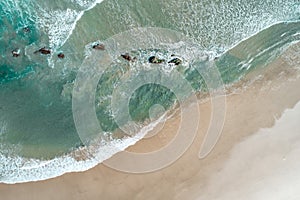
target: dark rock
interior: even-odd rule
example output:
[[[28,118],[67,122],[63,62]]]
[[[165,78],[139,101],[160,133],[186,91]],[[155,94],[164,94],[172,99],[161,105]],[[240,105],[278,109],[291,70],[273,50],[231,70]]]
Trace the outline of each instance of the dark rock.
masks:
[[[44,47],[34,52],[35,54],[38,53],[45,54],[46,55],[51,54],[51,50],[46,48],[47,47]]]
[[[57,58],[64,59],[65,55],[63,53],[59,53],[57,56],[59,57]]]
[[[20,55],[20,49],[16,48],[18,49],[15,49],[11,52],[14,58],[15,57],[19,57]]]
[[[156,64],[160,64],[164,62],[165,62],[165,60],[157,58],[156,56],[153,56],[149,57],[148,61],[150,62],[148,63]]]
[[[127,52],[126,54],[122,54],[121,57],[128,61],[135,61],[136,59],[136,57],[132,58]]]
[[[23,30],[23,32],[28,33],[30,32],[30,28],[28,27],[24,27]]]
[[[96,44],[91,47],[94,49],[101,50],[105,50],[105,45],[103,44]]]
[[[173,59],[167,63],[171,64],[180,65],[182,62],[182,60],[178,58],[175,58]]]

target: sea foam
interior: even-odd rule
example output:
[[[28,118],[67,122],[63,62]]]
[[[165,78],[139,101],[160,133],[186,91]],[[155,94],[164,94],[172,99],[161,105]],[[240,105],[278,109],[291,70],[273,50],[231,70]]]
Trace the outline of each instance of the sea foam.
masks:
[[[146,126],[141,129],[138,134],[133,137],[129,137],[124,139],[117,139],[113,140],[108,143],[99,143],[99,145],[90,147],[83,147],[69,154],[49,160],[31,159],[26,158],[18,156],[7,156],[0,152],[0,182],[8,184],[11,184],[44,180],[60,176],[66,173],[74,172],[78,172],[85,171],[94,167],[98,164],[108,159],[118,152],[123,151],[129,146],[133,145],[144,137],[148,132],[152,130],[160,123],[166,120],[168,116],[164,115],[158,119]],[[76,159],[76,154],[82,155],[83,154],[87,154],[92,155],[82,159]]]

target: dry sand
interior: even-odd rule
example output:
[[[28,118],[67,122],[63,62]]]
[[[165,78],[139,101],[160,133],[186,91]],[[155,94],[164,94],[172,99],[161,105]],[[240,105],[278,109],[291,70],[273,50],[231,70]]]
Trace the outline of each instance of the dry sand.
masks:
[[[293,108],[300,99],[300,79],[297,71],[292,68],[286,60],[283,55],[264,70],[257,70],[242,81],[233,87],[240,88],[227,97],[227,114],[221,138],[209,156],[204,159],[198,159],[199,150],[205,134],[209,125],[211,109],[210,102],[204,103],[199,103],[201,114],[197,136],[191,147],[187,150],[183,156],[170,166],[156,172],[143,174],[130,174],[117,171],[100,164],[94,168],[85,172],[66,174],[60,177],[44,181],[10,185],[0,184],[0,200],[35,200],[58,199],[71,200],[126,199],[223,199],[299,199],[299,173],[294,169],[299,169],[300,164],[296,157],[299,153],[300,144],[297,139],[297,131],[300,132],[300,124],[296,121],[299,116],[299,106],[293,110],[284,114],[283,118],[276,122],[287,108]],[[134,152],[145,152],[156,149],[164,145],[173,138],[180,123],[180,115],[178,113],[166,122],[162,130],[155,136],[141,141],[127,150]],[[260,74],[264,74],[245,89],[241,89]]]

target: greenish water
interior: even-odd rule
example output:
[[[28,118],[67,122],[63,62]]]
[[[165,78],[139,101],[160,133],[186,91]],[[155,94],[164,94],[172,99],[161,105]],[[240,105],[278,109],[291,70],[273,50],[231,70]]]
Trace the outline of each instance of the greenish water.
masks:
[[[83,145],[76,131],[72,111],[72,92],[77,73],[84,59],[95,51],[91,49],[92,42],[105,41],[115,35],[139,27],[158,27],[180,32],[189,37],[197,44],[197,52],[212,60],[219,71],[224,85],[238,81],[251,70],[265,66],[274,59],[293,42],[299,40],[300,24],[299,1],[294,0],[284,1],[239,1],[223,0],[219,1],[175,0],[160,1],[136,0],[119,1],[115,0],[106,0],[94,6],[93,1],[88,2],[71,0],[44,1],[26,0],[2,0],[0,4],[0,112],[0,154],[3,161],[0,165],[0,182],[18,182],[49,178],[65,172],[75,170],[62,165],[58,171],[53,163],[51,174],[36,177],[34,169],[31,175],[20,177],[16,174],[31,173],[19,167],[19,158],[49,160],[61,157]],[[111,97],[117,85],[122,83],[121,78],[132,73],[133,68],[139,71],[139,65],[146,63],[149,56],[156,54],[167,60],[171,58],[172,49],[158,49],[156,53],[150,49],[130,49],[140,62],[132,65],[120,57],[114,59],[113,63],[100,78],[96,92],[96,115],[105,134],[111,134],[118,129],[111,106]],[[142,124],[149,119],[149,109],[159,103],[166,110],[173,106],[176,99],[175,94],[168,88],[155,84],[145,84],[133,93],[129,103],[129,111],[133,120]],[[207,66],[207,60],[200,58],[193,67],[187,67],[195,60],[190,60],[188,55],[178,55],[186,65],[181,65],[174,67],[188,82],[196,92],[207,92],[207,85],[198,70]],[[34,54],[33,52],[44,46],[51,48],[51,55]],[[12,57],[11,50],[20,49],[20,57]],[[60,60],[57,56],[62,51],[66,57]],[[77,166],[76,171],[87,168]],[[30,30],[25,32],[26,26]],[[159,73],[166,73],[163,69]]]

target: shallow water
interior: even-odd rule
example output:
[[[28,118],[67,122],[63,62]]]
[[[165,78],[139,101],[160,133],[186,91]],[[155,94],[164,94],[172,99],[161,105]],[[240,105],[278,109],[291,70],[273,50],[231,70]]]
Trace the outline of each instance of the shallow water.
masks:
[[[117,152],[102,153],[98,150],[96,158],[79,163],[68,155],[83,144],[76,131],[72,113],[72,92],[77,73],[85,57],[95,54],[90,45],[97,41],[104,41],[119,33],[138,27],[160,27],[180,32],[193,40],[198,54],[205,57],[196,58],[197,64],[191,68],[187,66],[196,60],[187,53],[180,56],[185,64],[174,68],[186,78],[195,91],[207,91],[206,84],[196,69],[205,67],[208,60],[212,60],[219,70],[224,83],[228,84],[237,81],[250,71],[264,66],[275,58],[293,42],[299,40],[300,24],[300,4],[298,0],[280,1],[209,1],[185,0],[175,1],[171,0],[165,1],[130,0],[126,1],[106,0],[102,2],[77,0],[38,1],[32,0],[2,0],[0,4],[0,50],[1,54],[0,67],[0,159],[0,181],[10,183],[46,179],[71,171],[85,170]],[[122,76],[127,75],[134,69],[138,71],[147,62],[147,58],[154,54],[168,60],[175,51],[173,46],[167,49],[129,49],[141,61],[134,65],[130,65],[119,57],[114,59],[114,64],[104,73],[99,82],[96,93],[96,111],[99,122],[105,132],[101,133],[110,141],[123,138],[124,142],[120,141],[124,148],[134,141],[129,138],[125,141],[125,135],[113,135],[118,126],[113,116],[120,113],[113,113],[111,109],[111,95]],[[173,106],[176,98],[169,89],[151,83],[138,89],[131,98],[129,109],[133,119],[142,125],[150,117],[148,112],[153,105],[160,104],[166,110]],[[51,48],[52,55],[41,55],[32,53],[43,46]],[[16,58],[12,57],[11,51],[20,48],[20,56]],[[65,59],[56,58],[59,52],[65,53]],[[164,68],[159,72],[163,74],[169,71]],[[142,45],[151,41],[140,41]],[[25,26],[29,28],[29,32],[24,31]],[[42,173],[48,169],[47,175]]]

